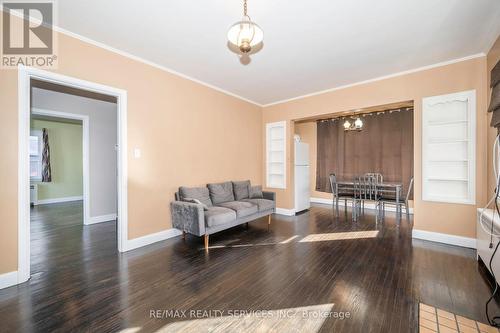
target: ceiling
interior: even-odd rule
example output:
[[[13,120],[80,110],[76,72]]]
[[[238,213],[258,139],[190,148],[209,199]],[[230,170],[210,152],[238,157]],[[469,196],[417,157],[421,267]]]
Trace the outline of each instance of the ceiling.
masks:
[[[227,48],[226,33],[229,26],[241,18],[242,0],[198,0],[152,0],[145,2],[126,0],[58,0],[58,27],[107,45],[262,105],[395,73],[486,52],[500,33],[500,0],[348,0],[314,0],[302,1],[280,0],[248,0],[249,15],[264,31],[264,46],[260,52],[251,56],[251,62],[245,65]]]

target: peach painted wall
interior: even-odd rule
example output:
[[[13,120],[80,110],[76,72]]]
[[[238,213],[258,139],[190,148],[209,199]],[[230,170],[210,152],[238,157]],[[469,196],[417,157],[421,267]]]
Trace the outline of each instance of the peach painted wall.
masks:
[[[469,237],[475,237],[475,225],[476,207],[484,204],[486,199],[487,167],[486,137],[487,127],[486,104],[487,97],[486,92],[486,57],[477,57],[469,60],[364,84],[342,89],[270,106],[264,108],[263,123],[287,120],[290,128],[294,127],[294,120],[368,107],[411,100],[414,100],[415,183],[414,194],[414,225],[416,229]],[[476,89],[477,104],[476,199],[477,205],[450,204],[423,201],[421,193],[422,170],[421,165],[421,113],[423,97],[452,93],[472,89]],[[292,176],[288,171],[288,186],[286,190],[276,191],[278,207],[292,209],[294,204]],[[289,144],[287,169],[292,171],[293,151]],[[289,136],[289,141],[293,141],[293,130]]]
[[[134,60],[86,43],[63,34],[59,34],[58,68],[55,72],[77,78],[123,89],[128,92],[128,226],[129,239],[135,238],[171,228],[169,203],[180,185],[194,186],[218,181],[250,179],[255,184],[262,184],[262,111],[260,107],[191,81]],[[0,141],[2,156],[0,179],[0,251],[0,274],[17,270],[17,156],[18,120],[17,97],[17,70],[0,70],[0,115],[2,122]],[[134,160],[132,152],[135,147],[142,149],[142,157]]]
[[[488,151],[487,149],[488,157],[488,196],[492,196],[496,185],[496,181],[493,170],[493,161],[492,157],[493,155],[492,151],[497,132],[495,128],[489,127],[491,119],[491,114],[488,114]],[[491,71],[500,59],[500,36],[496,41],[491,49],[487,55],[487,77],[488,105],[489,105],[491,93],[491,89],[489,88]]]

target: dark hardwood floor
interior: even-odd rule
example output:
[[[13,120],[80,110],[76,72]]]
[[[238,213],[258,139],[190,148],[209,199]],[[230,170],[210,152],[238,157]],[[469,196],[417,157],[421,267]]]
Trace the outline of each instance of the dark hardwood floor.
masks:
[[[210,236],[210,253],[204,253],[202,239],[190,236],[184,241],[179,237],[122,254],[117,252],[116,225],[110,222],[87,226],[82,226],[82,203],[78,202],[41,206],[32,209],[31,244],[32,278],[24,284],[0,290],[0,332],[62,331],[120,332],[138,332],[190,330],[194,332],[209,331],[211,321],[190,316],[189,310],[221,310],[226,315],[231,311],[274,311],[284,309],[306,309],[310,307],[350,313],[350,318],[341,319],[328,317],[321,320],[319,326],[304,326],[298,320],[287,332],[309,331],[314,327],[324,332],[418,332],[418,301],[420,301],[485,323],[484,303],[491,292],[483,268],[475,259],[475,251],[411,239],[411,225],[405,218],[398,222],[391,213],[376,224],[374,213],[367,210],[359,222],[352,222],[350,216],[334,217],[329,206],[313,206],[310,211],[294,217],[273,216],[271,227],[268,232],[266,217],[258,221]],[[307,235],[378,230],[376,237],[354,239],[308,242],[300,241]],[[151,310],[187,310],[188,317],[159,319],[151,317]],[[232,327],[247,328],[259,332],[259,318],[249,318]],[[497,304],[492,305],[492,312],[500,314]]]

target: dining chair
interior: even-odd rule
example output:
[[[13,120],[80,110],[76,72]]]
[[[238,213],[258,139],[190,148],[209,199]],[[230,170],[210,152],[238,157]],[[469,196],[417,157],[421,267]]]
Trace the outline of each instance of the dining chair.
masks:
[[[357,220],[358,217],[364,209],[364,205],[365,185],[364,181],[362,177],[354,177],[353,182],[353,191],[351,201],[352,199],[352,216],[353,220]]]
[[[363,176],[364,189],[363,194],[365,200],[376,200],[377,192],[377,185],[383,182],[383,176],[379,173],[365,173]]]
[[[408,188],[406,194],[404,198],[402,197],[402,193],[400,193],[400,198],[401,198],[399,202],[396,201],[396,195],[395,191],[385,190],[381,192],[379,190],[379,199],[376,204],[379,208],[383,208],[382,209],[385,214],[385,204],[392,205],[396,206],[397,215],[402,214],[402,208],[404,207],[408,221],[410,217],[409,214],[409,200],[413,186],[414,181],[413,176],[410,180]]]
[[[339,207],[339,200],[344,200],[345,204],[345,209],[347,212],[347,200],[351,200],[353,196],[353,190],[348,188],[344,186],[339,186],[338,181],[336,175],[333,173],[329,175],[329,180],[332,193],[333,202],[333,206],[332,206],[334,210],[336,209],[338,215]]]

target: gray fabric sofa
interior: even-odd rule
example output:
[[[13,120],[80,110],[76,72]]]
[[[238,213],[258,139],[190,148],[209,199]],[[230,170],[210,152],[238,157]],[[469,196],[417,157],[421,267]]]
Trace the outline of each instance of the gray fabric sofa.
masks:
[[[271,220],[271,214],[275,212],[276,204],[276,197],[274,192],[262,191],[261,186],[252,186],[249,181],[228,182],[209,184],[205,187],[180,187],[179,191],[175,193],[175,201],[171,202],[171,210],[173,227],[183,231],[183,237],[187,233],[197,236],[204,236],[206,250],[208,251],[209,235],[268,215],[268,226]]]

